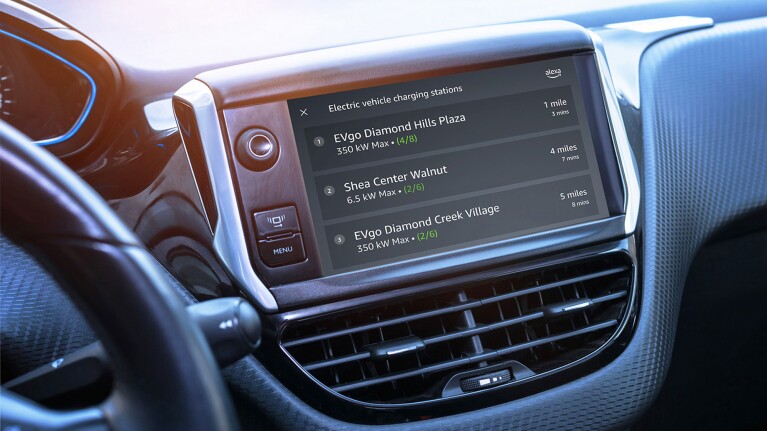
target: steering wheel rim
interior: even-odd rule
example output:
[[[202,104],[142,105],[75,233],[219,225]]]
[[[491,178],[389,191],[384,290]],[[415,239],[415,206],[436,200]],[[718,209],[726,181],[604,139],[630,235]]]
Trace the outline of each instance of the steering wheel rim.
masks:
[[[141,243],[108,206],[85,182],[58,160],[8,124],[0,121],[0,197],[0,229],[13,241],[29,251],[52,273],[82,312],[107,351],[113,364],[115,383],[112,395],[101,405],[73,412],[58,412],[46,409],[3,391],[4,421],[14,414],[37,415],[41,425],[71,428],[104,426],[113,429],[191,429],[222,430],[237,429],[237,422],[231,400],[213,356],[201,332],[189,318],[181,301],[158,270],[157,264]]]

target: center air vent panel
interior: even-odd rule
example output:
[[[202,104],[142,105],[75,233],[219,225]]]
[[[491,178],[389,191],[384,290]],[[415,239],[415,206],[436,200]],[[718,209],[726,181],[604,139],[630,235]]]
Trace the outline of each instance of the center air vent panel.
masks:
[[[634,268],[632,261],[625,253],[619,252],[573,263],[505,276],[475,284],[458,285],[427,296],[412,297],[370,308],[363,308],[305,321],[289,323],[279,339],[282,349],[309,374],[331,391],[359,401],[378,404],[399,404],[438,399],[454,392],[445,389],[456,381],[453,377],[490,375],[489,370],[505,376],[503,369],[508,369],[512,376],[504,385],[513,385],[545,373],[550,373],[589,356],[607,344],[620,327],[629,307]],[[490,377],[488,381],[488,387],[498,387],[497,381]]]

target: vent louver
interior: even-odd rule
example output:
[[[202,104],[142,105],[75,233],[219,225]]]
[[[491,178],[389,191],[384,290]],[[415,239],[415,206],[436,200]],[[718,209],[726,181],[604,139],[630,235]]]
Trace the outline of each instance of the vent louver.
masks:
[[[307,372],[333,391],[357,400],[374,403],[406,403],[441,398],[448,380],[460,372],[479,376],[513,361],[514,368],[526,370],[521,377],[518,372],[511,381],[547,372],[581,359],[603,346],[617,330],[626,313],[632,278],[632,263],[622,252],[585,261],[508,276],[477,284],[457,286],[436,294],[403,300],[372,308],[359,309],[309,321],[292,323],[285,329],[280,340],[281,346]],[[495,386],[491,378],[484,380]]]

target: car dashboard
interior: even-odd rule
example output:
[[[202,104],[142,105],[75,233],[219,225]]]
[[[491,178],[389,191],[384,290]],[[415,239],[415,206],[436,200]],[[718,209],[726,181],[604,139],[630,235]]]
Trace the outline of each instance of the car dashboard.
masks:
[[[720,239],[763,232],[767,204],[766,81],[760,72],[766,64],[767,8],[755,1],[730,9],[723,3],[659,2],[651,15],[638,4],[555,12],[532,7],[515,20],[512,6],[496,5],[497,17],[473,10],[449,18],[396,21],[392,8],[377,18],[354,6],[304,32],[306,37],[284,36],[272,20],[249,34],[214,13],[202,28],[219,28],[221,33],[202,35],[189,27],[171,35],[162,22],[181,23],[206,9],[148,16],[143,2],[126,7],[138,25],[136,40],[155,36],[158,47],[144,46],[108,29],[115,12],[100,22],[101,5],[88,12],[72,5],[0,1],[0,85],[2,117],[69,165],[99,193],[165,269],[190,303],[231,296],[244,298],[260,312],[264,338],[256,353],[223,370],[243,426],[294,429],[342,429],[388,425],[403,429],[591,429],[632,427],[659,396],[671,365],[685,282],[701,249]],[[81,340],[63,349],[55,343],[21,369],[30,369],[94,340],[76,324],[60,337]],[[365,33],[350,30],[379,20],[394,24]],[[308,29],[321,13],[295,18],[294,26]],[[263,22],[287,12],[264,4]],[[346,27],[330,25],[353,15],[359,20]],[[41,115],[32,114],[41,106],[53,108]],[[29,339],[15,340],[20,351]]]

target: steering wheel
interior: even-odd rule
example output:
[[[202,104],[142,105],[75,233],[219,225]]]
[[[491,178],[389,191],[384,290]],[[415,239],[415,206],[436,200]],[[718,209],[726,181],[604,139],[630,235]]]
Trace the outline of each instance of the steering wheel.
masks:
[[[94,190],[62,163],[9,125],[0,120],[0,197],[0,227],[5,235],[31,253],[52,273],[82,312],[107,351],[113,367],[115,382],[111,395],[100,405],[74,411],[52,411],[4,390],[0,394],[2,429],[14,424],[19,429],[98,429],[229,430],[238,428],[231,400],[211,351],[200,330],[189,318],[181,301],[158,270],[157,264],[139,241]]]

